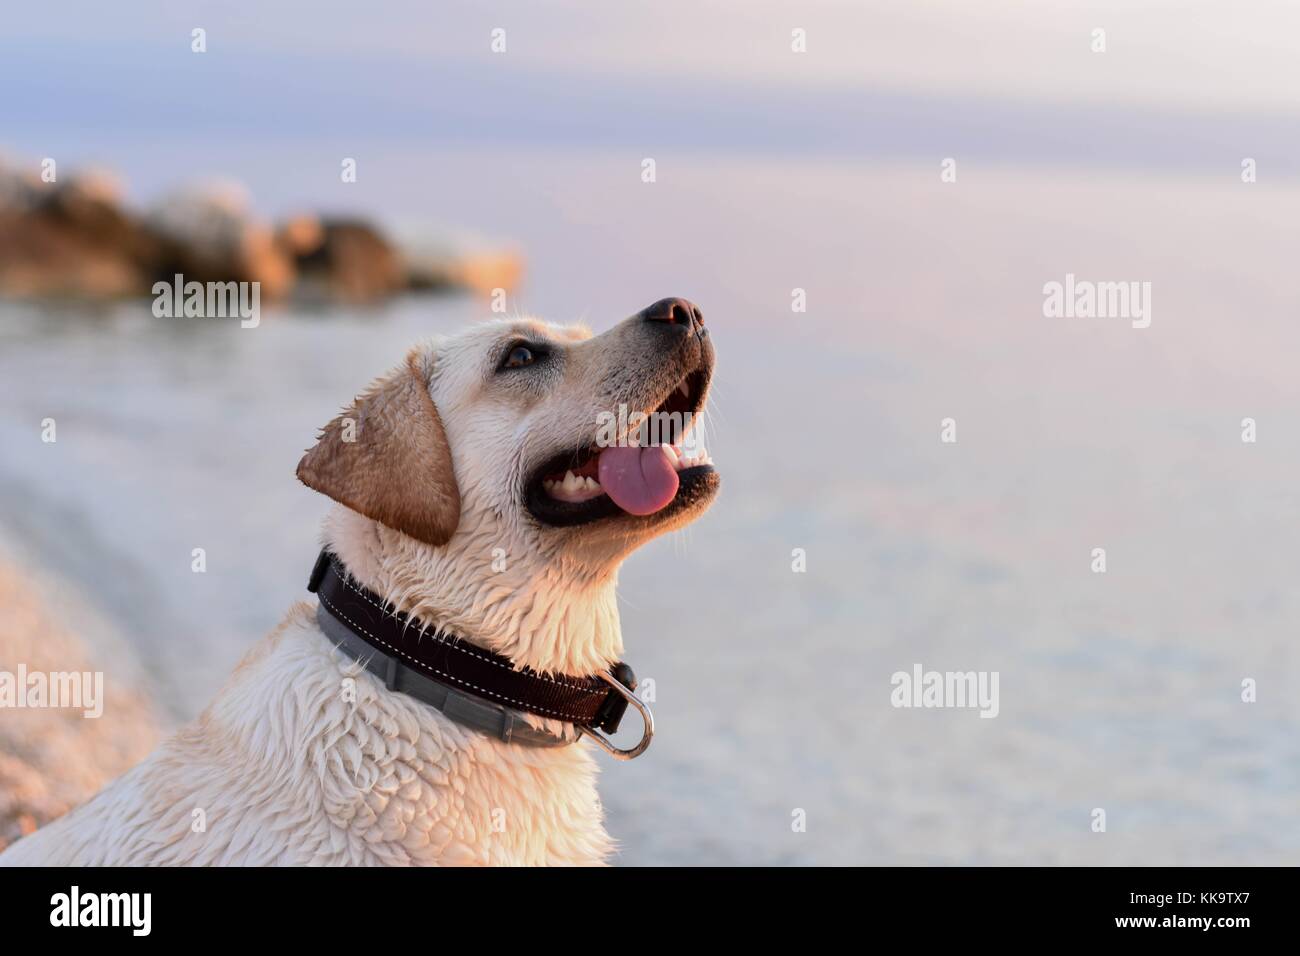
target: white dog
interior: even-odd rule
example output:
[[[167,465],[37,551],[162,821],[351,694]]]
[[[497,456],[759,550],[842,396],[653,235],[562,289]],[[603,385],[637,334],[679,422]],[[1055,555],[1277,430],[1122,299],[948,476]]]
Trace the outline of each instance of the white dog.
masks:
[[[614,589],[619,564],[637,546],[702,514],[716,494],[719,480],[703,450],[637,442],[633,433],[647,412],[690,419],[704,404],[713,368],[713,349],[698,308],[683,299],[666,299],[601,334],[529,320],[493,322],[419,347],[329,425],[298,467],[301,480],[340,503],[326,519],[323,542],[343,568],[345,586],[374,605],[377,626],[384,601],[403,613],[413,649],[470,648],[480,663],[509,659],[502,678],[541,681],[561,694],[608,673],[623,651]],[[386,683],[368,663],[395,659],[345,653],[335,632],[321,626],[353,615],[298,602],[277,629],[251,650],[207,710],[91,801],[10,847],[0,863],[57,865],[296,864],[592,864],[604,862],[613,845],[602,824],[590,734],[543,706],[520,710],[494,704],[480,687],[462,686],[472,703],[550,746],[507,741],[399,689],[391,662]],[[359,619],[349,631],[369,633]]]

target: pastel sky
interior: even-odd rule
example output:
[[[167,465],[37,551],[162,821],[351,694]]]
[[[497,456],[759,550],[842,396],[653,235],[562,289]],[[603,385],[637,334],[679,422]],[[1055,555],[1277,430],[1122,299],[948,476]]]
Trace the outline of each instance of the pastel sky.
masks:
[[[336,0],[285,0],[272,4],[147,0],[121,4],[53,1],[7,9],[0,44],[0,85],[23,93],[0,102],[0,147],[39,154],[45,141],[97,143],[123,137],[165,140],[244,136],[295,140],[352,135],[406,143],[596,149],[639,148],[666,141],[700,151],[883,158],[954,155],[1017,166],[1053,163],[1209,173],[1252,155],[1270,175],[1296,175],[1300,168],[1300,6],[1280,0],[1152,0],[1124,2],[914,0],[882,3],[683,0],[636,4],[413,2],[359,3]],[[191,54],[188,33],[196,25],[207,29],[208,53]],[[796,26],[807,30],[807,54],[790,53],[790,33]],[[489,52],[490,31],[507,30],[507,54]],[[1090,52],[1093,28],[1106,29],[1106,53]]]

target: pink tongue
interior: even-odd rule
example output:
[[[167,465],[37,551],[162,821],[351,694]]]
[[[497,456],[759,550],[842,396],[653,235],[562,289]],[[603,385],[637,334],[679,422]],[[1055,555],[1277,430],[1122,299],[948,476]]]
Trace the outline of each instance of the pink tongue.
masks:
[[[649,515],[667,506],[675,496],[679,483],[678,476],[663,449],[657,446],[641,447],[608,447],[600,453],[598,461],[598,479],[605,493],[623,510],[634,515]]]

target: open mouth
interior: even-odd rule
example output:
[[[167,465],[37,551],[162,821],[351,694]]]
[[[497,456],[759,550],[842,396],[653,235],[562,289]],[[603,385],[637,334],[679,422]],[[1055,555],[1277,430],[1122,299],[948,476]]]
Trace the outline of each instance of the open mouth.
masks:
[[[631,435],[618,435],[619,443],[603,446],[597,443],[579,451],[561,453],[534,471],[525,488],[527,509],[543,524],[569,526],[621,515],[658,516],[677,511],[702,496],[717,480],[712,460],[691,427],[702,405],[708,383],[708,371],[701,369],[687,374],[649,414],[643,427]]]

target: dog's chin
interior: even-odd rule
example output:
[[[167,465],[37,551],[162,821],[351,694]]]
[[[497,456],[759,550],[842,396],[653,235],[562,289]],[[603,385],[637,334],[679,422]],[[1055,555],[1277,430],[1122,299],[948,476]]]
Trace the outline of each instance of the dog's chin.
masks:
[[[565,500],[557,497],[547,486],[546,469],[540,469],[528,484],[525,493],[525,507],[534,520],[545,528],[603,530],[627,536],[662,533],[687,524],[705,511],[715,498],[720,485],[720,476],[712,464],[686,465],[677,472],[677,489],[668,503],[649,514],[632,514],[622,508],[607,494],[595,494],[584,500]]]

